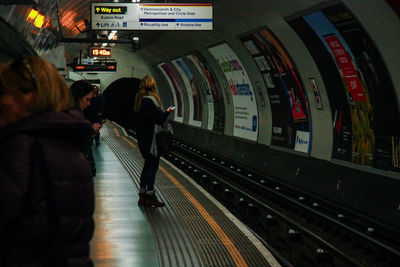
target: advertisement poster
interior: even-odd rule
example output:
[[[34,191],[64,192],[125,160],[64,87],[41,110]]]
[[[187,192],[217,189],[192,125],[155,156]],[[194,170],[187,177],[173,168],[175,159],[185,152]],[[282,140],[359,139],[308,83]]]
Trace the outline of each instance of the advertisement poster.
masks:
[[[208,131],[213,129],[214,121],[214,107],[213,100],[211,92],[211,87],[203,72],[198,63],[197,57],[196,56],[196,60],[194,55],[188,55],[187,58],[193,63],[197,70],[200,74],[201,80],[203,84],[206,91],[207,107],[208,113],[207,111],[208,117],[207,127]]]
[[[233,135],[239,137],[255,141],[257,140],[258,130],[258,112],[256,100],[254,96],[254,92],[251,83],[245,70],[239,59],[226,42],[208,49],[217,61],[223,71],[230,88],[233,101],[234,111],[234,128]]]
[[[240,39],[244,46],[253,58],[264,80],[268,93],[270,99],[272,116],[272,139],[271,144],[309,153],[309,145],[306,150],[304,142],[306,142],[308,146],[311,142],[310,127],[310,119],[308,104],[303,85],[296,67],[286,51],[274,35],[269,30],[265,29],[264,30],[251,34]],[[300,135],[303,142],[301,148],[296,144],[299,140]],[[304,139],[306,135],[307,131],[308,140]]]
[[[200,90],[196,86],[193,75],[192,71],[188,67],[182,58],[170,61],[175,66],[183,79],[186,90],[188,96],[189,104],[189,125],[195,126],[197,127],[201,127],[202,115],[202,98]]]
[[[182,92],[178,82],[171,68],[165,63],[162,63],[158,65],[157,66],[163,74],[169,85],[170,86],[174,101],[174,106],[175,104],[176,108],[175,112],[173,112],[174,116],[174,121],[181,122],[183,122],[184,110],[184,101]]]
[[[359,164],[398,171],[399,146],[398,142],[400,129],[400,118],[393,85],[385,64],[379,52],[363,28],[352,14],[342,5],[335,5],[291,21],[291,25],[303,40],[313,56],[323,76],[334,115],[334,123],[333,127],[336,141],[338,141],[341,132],[349,132],[341,135],[344,141],[352,146],[340,147],[341,142],[334,142],[334,158],[344,159]],[[328,76],[340,78],[341,87],[333,86],[334,82],[330,82]],[[337,94],[338,88],[342,88],[344,94],[340,100]],[[334,75],[333,69],[322,65],[333,65],[336,70]],[[345,149],[346,157],[342,158],[341,150]],[[343,121],[347,124],[346,129],[343,128]],[[329,64],[327,61],[326,52],[330,60]],[[320,49],[325,49],[325,55]],[[319,47],[316,43],[318,38]],[[342,103],[346,103],[346,108]]]

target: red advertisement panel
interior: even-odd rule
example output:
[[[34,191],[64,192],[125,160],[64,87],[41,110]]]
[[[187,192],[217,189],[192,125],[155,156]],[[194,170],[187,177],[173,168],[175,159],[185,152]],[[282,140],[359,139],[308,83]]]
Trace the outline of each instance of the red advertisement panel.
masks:
[[[343,74],[346,86],[350,93],[352,97],[353,101],[365,101],[366,99],[361,83],[357,75],[357,72],[352,61],[350,56],[342,44],[337,36],[330,37],[324,38],[329,47],[336,58],[336,60]]]

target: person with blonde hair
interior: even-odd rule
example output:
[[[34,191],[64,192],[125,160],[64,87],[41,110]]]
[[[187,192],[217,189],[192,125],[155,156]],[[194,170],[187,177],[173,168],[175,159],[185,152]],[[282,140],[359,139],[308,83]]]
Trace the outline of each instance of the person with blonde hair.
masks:
[[[86,141],[91,131],[91,124],[85,120],[81,111],[70,110],[72,105],[69,91],[65,82],[52,64],[36,56],[28,56],[18,60],[0,65],[0,234],[0,266],[93,266],[90,256],[89,243],[94,231],[94,222],[92,217],[94,212],[94,189],[89,165],[78,147]]]
[[[140,182],[139,199],[138,204],[159,207],[166,205],[157,199],[154,188],[156,173],[158,169],[160,156],[157,152],[155,140],[155,125],[162,125],[174,108],[171,105],[165,112],[162,108],[161,100],[158,94],[155,79],[151,76],[147,75],[141,80],[140,89],[136,96],[134,109],[137,114],[137,137],[139,150],[145,161],[140,178]]]

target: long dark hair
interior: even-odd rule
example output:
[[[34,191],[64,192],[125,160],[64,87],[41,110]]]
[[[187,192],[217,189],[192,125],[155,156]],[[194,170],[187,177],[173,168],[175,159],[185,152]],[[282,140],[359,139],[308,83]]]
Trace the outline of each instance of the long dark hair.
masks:
[[[80,102],[82,98],[88,94],[93,91],[93,85],[87,81],[83,80],[78,80],[80,81],[76,81],[71,85],[70,90],[73,100],[74,109],[75,108],[80,110]]]

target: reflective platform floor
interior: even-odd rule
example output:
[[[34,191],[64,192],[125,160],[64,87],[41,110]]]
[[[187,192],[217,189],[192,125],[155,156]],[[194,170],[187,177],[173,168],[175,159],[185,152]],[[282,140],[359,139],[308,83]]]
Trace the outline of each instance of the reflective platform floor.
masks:
[[[136,266],[140,267],[155,266],[186,266],[191,267],[208,266],[280,266],[264,245],[237,219],[217,201],[189,177],[162,158],[156,180],[156,192],[159,199],[166,203],[165,208],[137,207],[139,178],[143,160],[137,148],[136,140],[126,134],[124,130],[114,123],[107,122],[101,132],[101,144],[93,150],[96,162],[97,174],[94,178],[96,194],[95,225],[95,231],[91,246],[91,256],[96,266]]]

